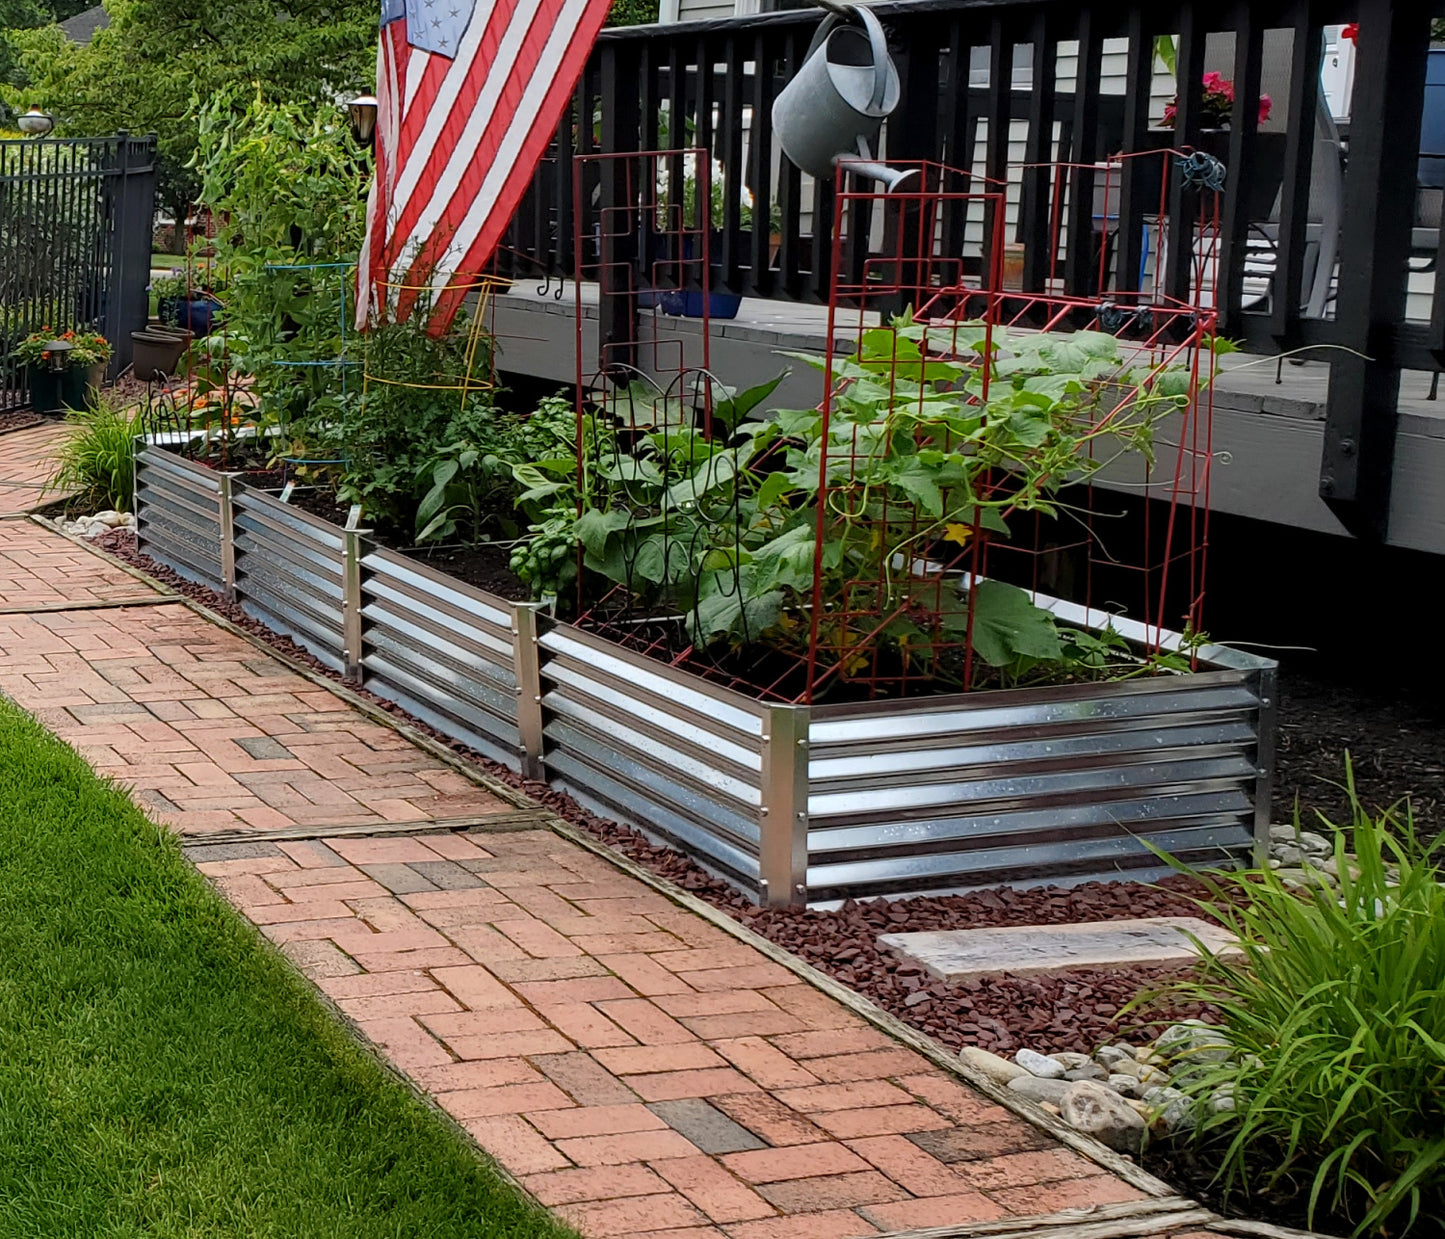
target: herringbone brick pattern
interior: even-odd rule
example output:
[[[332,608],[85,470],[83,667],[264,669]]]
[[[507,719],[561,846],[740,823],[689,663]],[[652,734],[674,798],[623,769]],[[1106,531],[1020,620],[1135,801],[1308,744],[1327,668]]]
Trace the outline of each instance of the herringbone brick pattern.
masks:
[[[550,831],[529,831],[201,846],[190,852],[235,905],[277,943],[395,1064],[428,1092],[533,1194],[593,1239],[840,1239],[1139,1199],[1143,1195],[894,1041],[753,948]]]

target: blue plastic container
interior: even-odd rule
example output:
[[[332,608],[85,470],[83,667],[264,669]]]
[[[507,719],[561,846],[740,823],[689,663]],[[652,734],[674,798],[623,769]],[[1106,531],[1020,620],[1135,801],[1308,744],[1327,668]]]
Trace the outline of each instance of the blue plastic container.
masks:
[[[741,308],[742,296],[735,294],[710,291],[706,294],[699,290],[642,289],[639,293],[638,304],[641,309],[658,309],[665,315],[695,318],[734,319]],[[647,253],[653,262],[663,262],[666,256],[666,238],[652,235],[647,242]],[[698,257],[698,237],[690,235],[683,239],[683,262],[695,262]],[[712,234],[711,254],[720,253],[722,246],[722,233],[716,231]]]
[[[189,299],[178,298],[165,300],[157,306],[160,318],[171,325],[190,330],[197,338],[210,334],[220,307],[212,298],[197,296]]]
[[[645,309],[656,308],[666,315],[696,318],[731,319],[737,317],[743,298],[739,295],[710,292],[706,294],[699,290],[644,290],[639,295],[639,306]]]
[[[1445,188],[1445,47],[1428,51],[1427,74],[1421,123],[1420,156],[1417,175],[1420,187]]]

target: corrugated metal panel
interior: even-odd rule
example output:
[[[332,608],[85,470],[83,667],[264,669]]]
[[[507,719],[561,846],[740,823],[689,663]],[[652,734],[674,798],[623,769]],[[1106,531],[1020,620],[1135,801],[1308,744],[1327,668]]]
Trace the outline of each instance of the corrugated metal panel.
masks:
[[[443,733],[517,770],[520,764],[513,623],[509,603],[387,550],[374,550],[362,558],[363,675],[368,689],[397,703]]]
[[[544,759],[553,783],[602,811],[671,841],[699,861],[755,894],[758,886],[759,822],[764,711],[760,704],[560,623],[541,635],[543,703],[548,713]]]
[[[136,454],[137,549],[192,581],[218,590],[222,587],[220,549],[220,479],[215,472],[153,447],[144,447]]]
[[[340,530],[267,494],[238,485],[234,489],[234,519],[237,599],[243,607],[277,631],[292,637],[332,670],[344,670],[342,598],[343,542]]]
[[[1006,884],[1158,874],[1157,846],[1186,862],[1208,863],[1246,854],[1267,823],[1273,728],[1273,663],[1218,646],[1200,651],[1208,669],[1198,674],[916,700],[813,707],[808,727],[807,780],[780,811],[795,748],[773,736],[780,719],[766,706],[574,628],[553,623],[539,637],[543,761],[550,782],[598,810],[660,836],[756,897],[760,891],[761,826],[785,833],[768,839],[772,867],[789,831],[807,829],[806,892],[810,901]],[[362,665],[367,685],[453,737],[515,767],[521,757],[514,608],[393,552],[370,550],[361,560]],[[244,607],[339,670],[343,664],[343,532],[259,492],[233,486],[237,592]],[[143,548],[188,576],[220,588],[220,479],[210,471],[152,448],[138,455],[139,516]],[[1039,598],[1061,619],[1089,628],[1100,618],[1075,605]],[[788,886],[803,885],[801,837],[792,858]],[[1112,617],[1118,632],[1138,638],[1137,625]]]
[[[1247,854],[1255,842],[1261,702],[1257,672],[1230,670],[1119,683],[979,694],[930,704],[815,707],[810,729],[808,898],[817,903],[849,897],[1045,880],[1116,877],[1121,871],[1158,868],[1159,859],[1145,842],[1191,861],[1218,861]]]

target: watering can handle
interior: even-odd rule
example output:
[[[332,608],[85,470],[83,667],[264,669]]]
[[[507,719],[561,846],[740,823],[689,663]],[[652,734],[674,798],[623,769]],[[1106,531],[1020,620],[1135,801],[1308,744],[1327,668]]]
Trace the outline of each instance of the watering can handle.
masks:
[[[814,4],[827,10],[829,14],[820,25],[812,39],[804,59],[809,59],[821,47],[832,30],[850,17],[860,20],[868,33],[875,73],[870,110],[877,111],[883,104],[887,89],[889,61],[886,38],[880,22],[868,8],[858,5],[840,3],[836,0],[813,0]]]

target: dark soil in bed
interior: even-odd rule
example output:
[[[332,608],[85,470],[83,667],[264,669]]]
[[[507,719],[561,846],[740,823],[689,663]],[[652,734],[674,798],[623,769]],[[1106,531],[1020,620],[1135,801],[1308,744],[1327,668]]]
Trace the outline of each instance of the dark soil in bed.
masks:
[[[427,548],[397,548],[410,557],[475,587],[510,601],[522,602],[531,599],[530,590],[509,570],[510,548],[501,544],[484,543],[474,546]]]

